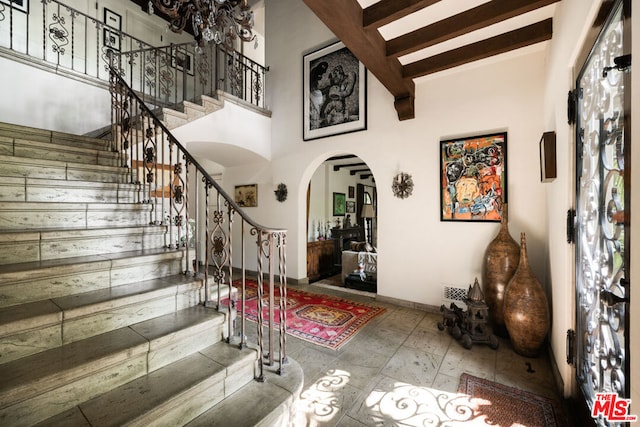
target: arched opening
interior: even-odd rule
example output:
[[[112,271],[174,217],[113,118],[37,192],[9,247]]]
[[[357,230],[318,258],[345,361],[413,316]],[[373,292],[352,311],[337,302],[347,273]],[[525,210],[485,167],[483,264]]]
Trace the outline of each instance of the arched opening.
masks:
[[[337,155],[327,159],[315,170],[308,184],[306,209],[307,265],[307,277],[311,285],[329,286],[376,293],[377,289],[377,256],[375,248],[377,244],[377,194],[374,176],[368,165],[356,155]]]

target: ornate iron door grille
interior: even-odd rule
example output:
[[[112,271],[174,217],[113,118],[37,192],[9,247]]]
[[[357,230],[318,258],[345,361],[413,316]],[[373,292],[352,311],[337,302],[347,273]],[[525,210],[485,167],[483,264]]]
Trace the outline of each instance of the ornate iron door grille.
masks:
[[[629,68],[621,65],[625,62],[625,26],[622,0],[619,0],[612,11],[577,78],[577,88],[576,187],[576,300],[577,380],[589,410],[593,408],[598,393],[617,393],[620,398],[629,398],[628,321],[629,286],[627,281],[629,260],[629,212],[629,169],[628,142],[625,137],[625,106],[629,105],[625,98],[625,85],[629,80]],[[612,425],[602,417],[594,420],[599,425]]]

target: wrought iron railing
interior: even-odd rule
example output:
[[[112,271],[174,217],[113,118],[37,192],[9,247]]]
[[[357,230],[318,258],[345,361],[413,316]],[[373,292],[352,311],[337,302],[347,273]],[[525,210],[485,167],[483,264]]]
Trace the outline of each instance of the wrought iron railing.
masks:
[[[109,82],[109,64],[116,66],[123,78],[150,106],[174,106],[185,100],[196,101],[200,95],[215,95],[216,90],[222,90],[264,109],[264,89],[266,68],[235,51],[228,51],[223,46],[207,45],[201,54],[196,53],[194,43],[188,42],[161,47],[157,47],[104,23],[89,15],[55,0],[43,0],[39,2],[0,2],[0,55],[5,48],[9,54],[22,54],[29,58],[36,58],[58,72],[63,71],[72,76]]]
[[[184,272],[204,278],[204,304],[228,311],[229,344],[239,335],[239,347],[246,345],[245,322],[245,303],[247,276],[247,252],[255,253],[257,289],[257,321],[259,369],[258,380],[263,379],[263,363],[274,364],[274,354],[279,355],[279,371],[282,372],[286,359],[286,320],[285,316],[286,286],[286,230],[264,227],[252,221],[205,169],[191,156],[135,91],[130,88],[117,69],[112,69],[110,87],[112,106],[112,134],[114,138],[114,149],[121,153],[123,165],[131,169],[131,181],[140,185],[140,203],[151,203],[155,207],[150,214],[149,223],[166,225],[168,229],[168,247],[186,251]],[[264,349],[263,324],[266,320],[268,335],[268,351]],[[238,311],[240,318],[239,333],[235,333],[234,316]],[[278,324],[279,340],[277,353],[274,344],[276,322]],[[263,291],[267,307],[268,318],[263,320]],[[221,291],[224,286],[230,287],[226,304]],[[237,301],[234,290],[236,286],[241,289],[241,300]],[[275,293],[276,285],[281,296],[276,302]],[[276,308],[279,316],[278,322],[275,320]],[[234,250],[240,251],[237,259]],[[236,311],[238,303],[241,309]]]

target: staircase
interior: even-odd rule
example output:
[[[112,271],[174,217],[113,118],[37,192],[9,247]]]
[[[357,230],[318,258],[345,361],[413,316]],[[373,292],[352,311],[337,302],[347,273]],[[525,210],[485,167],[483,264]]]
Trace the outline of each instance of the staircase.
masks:
[[[46,426],[187,425],[288,425],[292,405],[302,386],[302,370],[291,360],[284,375],[277,375],[273,367],[266,368],[265,382],[255,382],[259,361],[257,349],[225,343],[230,324],[225,313],[203,305],[205,276],[182,273],[192,261],[184,249],[170,249],[167,226],[150,224],[153,203],[138,203],[140,187],[131,183],[129,169],[121,167],[120,155],[112,150],[110,141],[0,123],[0,426]]]

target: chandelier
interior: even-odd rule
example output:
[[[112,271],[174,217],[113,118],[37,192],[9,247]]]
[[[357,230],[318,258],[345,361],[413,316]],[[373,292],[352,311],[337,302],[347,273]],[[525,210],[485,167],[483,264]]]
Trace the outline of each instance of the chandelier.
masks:
[[[170,18],[169,27],[173,32],[180,33],[191,22],[196,43],[196,51],[200,52],[205,43],[213,41],[217,44],[223,43],[232,49],[234,41],[238,38],[242,41],[249,42],[255,39],[253,32],[253,12],[249,10],[248,0],[154,0],[154,6]]]

